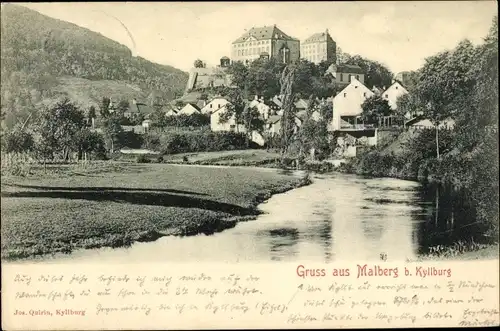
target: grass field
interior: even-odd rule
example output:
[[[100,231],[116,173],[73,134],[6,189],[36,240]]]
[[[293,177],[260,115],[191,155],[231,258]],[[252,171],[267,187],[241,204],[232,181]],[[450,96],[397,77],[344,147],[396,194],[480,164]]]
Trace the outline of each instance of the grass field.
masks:
[[[219,168],[157,164],[138,164],[111,162],[96,163],[89,167],[61,166],[50,166],[47,174],[37,168],[30,177],[2,177],[1,189],[1,232],[2,258],[13,259],[57,252],[68,252],[77,248],[113,247],[126,246],[135,241],[150,241],[167,234],[187,235],[201,233],[211,233],[234,226],[237,221],[257,215],[256,205],[270,196],[309,183],[308,179],[279,173],[273,170],[245,168]]]
[[[249,150],[238,150],[230,151],[210,152],[188,153],[165,155],[164,158],[164,162],[178,164],[182,163],[202,165],[214,165],[237,166],[263,166],[273,164],[279,160],[280,156],[278,152],[255,149],[251,149]],[[187,162],[183,160],[186,156]]]

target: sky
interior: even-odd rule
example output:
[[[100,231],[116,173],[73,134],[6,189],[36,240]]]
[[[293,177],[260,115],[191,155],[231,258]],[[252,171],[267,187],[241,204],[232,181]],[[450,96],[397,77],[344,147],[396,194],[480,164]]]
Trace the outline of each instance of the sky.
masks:
[[[395,73],[407,70],[415,70],[422,66],[426,57],[456,46],[460,40],[467,38],[476,44],[482,42],[488,31],[493,17],[497,11],[497,3],[493,1],[465,1],[345,2],[308,2],[143,2],[139,3],[129,2],[115,3],[111,2],[49,3],[27,3],[22,5],[49,16],[67,21],[100,33],[131,48],[133,53],[154,62],[173,66],[188,71],[198,57],[210,65],[218,64],[221,56],[230,56],[230,44],[249,28],[275,24],[287,34],[302,40],[313,34],[327,30],[343,52],[359,55],[382,63]]]

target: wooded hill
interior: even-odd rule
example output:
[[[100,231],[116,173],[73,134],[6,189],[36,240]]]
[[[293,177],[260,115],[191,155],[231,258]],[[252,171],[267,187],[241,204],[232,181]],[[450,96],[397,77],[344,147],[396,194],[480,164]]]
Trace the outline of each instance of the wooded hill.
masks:
[[[2,113],[6,118],[11,113],[16,112],[22,117],[23,109],[64,95],[76,100],[80,106],[87,108],[91,104],[97,104],[102,97],[130,98],[134,97],[148,99],[160,98],[170,100],[183,93],[188,77],[187,73],[173,67],[150,62],[140,57],[133,57],[129,48],[100,34],[67,22],[51,18],[34,11],[18,5],[7,4],[2,6],[1,13],[1,85]]]

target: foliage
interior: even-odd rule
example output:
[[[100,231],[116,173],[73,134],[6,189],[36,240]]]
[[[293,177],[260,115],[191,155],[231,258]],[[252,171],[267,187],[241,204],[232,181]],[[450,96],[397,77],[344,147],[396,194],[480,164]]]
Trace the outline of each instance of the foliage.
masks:
[[[391,115],[391,108],[387,100],[377,95],[373,95],[365,100],[361,106],[363,111],[362,116],[365,123],[374,124],[378,123],[378,120],[383,117]]]
[[[388,87],[391,83],[393,74],[385,65],[375,61],[356,55],[352,56],[348,55],[350,56],[345,56],[344,60],[341,64],[359,65],[362,69],[365,74],[365,78],[364,82],[367,87],[371,89],[373,86],[384,87],[384,86]]]
[[[198,113],[194,113],[189,115],[185,114],[182,114],[170,116],[163,116],[162,119],[163,126],[191,127],[199,127],[206,126],[210,124],[210,115]]]
[[[123,131],[122,127],[120,123],[120,117],[113,114],[108,117],[104,123],[104,135],[109,145],[109,149],[112,154],[115,149],[121,148],[120,140],[119,138]]]
[[[83,153],[104,153],[105,147],[104,139],[101,134],[96,132],[92,132],[87,128],[83,128],[76,132],[74,137],[73,144],[73,150],[78,151],[78,157],[81,158]]]
[[[2,151],[9,153],[18,153],[27,152],[32,150],[34,146],[34,142],[33,137],[30,133],[24,131],[18,128],[7,132],[6,132],[1,141],[2,145]]]
[[[52,107],[43,111],[38,122],[35,127],[35,131],[37,135],[36,145],[36,149],[43,158],[53,159],[55,152],[62,152],[62,156],[63,160],[68,159],[70,151],[74,151],[73,138],[85,125],[83,112],[79,109],[67,99],[58,102]]]
[[[330,146],[328,140],[327,122],[323,119],[317,121],[310,116],[308,116],[306,120],[302,124],[299,130],[297,139],[298,139],[301,145],[301,152],[300,154],[309,152],[310,150],[314,150],[315,154],[319,155],[320,158],[324,158],[329,155],[330,150]]]
[[[195,60],[193,65],[195,69],[196,68],[205,68],[205,64],[202,60],[198,59],[196,60]]]
[[[230,132],[213,132],[209,130],[195,130],[191,131],[167,131],[157,135],[152,134],[151,138],[144,138],[148,141],[152,141],[155,143],[148,146],[155,150],[159,151],[163,154],[173,154],[191,152],[218,151],[251,148],[256,148],[255,144],[251,143],[247,145],[246,135],[242,133]],[[156,141],[157,136],[159,139],[159,145]]]
[[[498,165],[498,44],[497,17],[495,17],[484,43],[475,47],[468,41],[461,41],[455,49],[440,53],[427,59],[425,65],[417,72],[418,80],[411,97],[401,97],[397,104],[406,110],[422,111],[425,116],[437,124],[449,117],[456,120],[455,130],[432,129],[419,132],[402,144],[402,150],[395,154],[388,153],[383,150],[372,151],[354,160],[349,166],[351,171],[377,176],[391,176],[436,182],[445,185],[451,185],[458,190],[467,190],[468,201],[474,209],[476,221],[492,226],[498,230]]]

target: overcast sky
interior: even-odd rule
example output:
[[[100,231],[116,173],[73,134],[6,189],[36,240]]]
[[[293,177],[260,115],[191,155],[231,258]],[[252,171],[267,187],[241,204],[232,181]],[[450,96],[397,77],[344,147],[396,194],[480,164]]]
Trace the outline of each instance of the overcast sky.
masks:
[[[126,30],[118,21],[123,22],[135,40],[137,54],[154,62],[171,65],[187,71],[198,57],[210,65],[217,64],[220,57],[230,55],[230,43],[251,27],[276,24],[286,33],[301,40],[316,32],[321,32],[328,28],[331,35],[341,49],[349,54],[357,54],[384,63],[394,72],[418,69],[423,63],[424,58],[445,49],[453,48],[460,40],[467,38],[478,44],[487,33],[497,9],[495,1],[382,2],[227,2],[113,3],[30,3],[25,6],[49,16],[71,22],[102,34],[133,49],[133,44]]]

